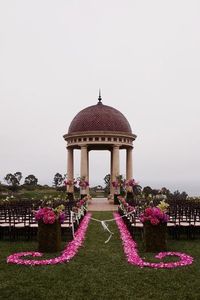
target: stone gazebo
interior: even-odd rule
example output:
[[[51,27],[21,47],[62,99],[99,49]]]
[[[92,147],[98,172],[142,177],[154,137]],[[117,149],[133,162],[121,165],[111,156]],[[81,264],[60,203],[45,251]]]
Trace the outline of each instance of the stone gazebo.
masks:
[[[120,149],[126,149],[126,179],[132,179],[133,176],[132,171],[132,156],[133,142],[137,136],[131,132],[132,131],[129,123],[122,113],[114,108],[103,104],[100,93],[99,92],[98,104],[90,106],[80,111],[73,119],[69,127],[68,133],[64,135],[64,139],[66,140],[67,144],[68,157],[67,162],[67,176],[69,181],[73,181],[74,175],[74,160],[73,149],[81,149],[80,177],[85,177],[89,182],[89,152],[93,150],[106,150],[110,151],[110,166],[111,182],[115,180],[120,173],[119,163],[120,153]],[[73,193],[73,186],[68,186],[66,190],[70,193]],[[114,189],[111,184],[109,193],[114,194]]]

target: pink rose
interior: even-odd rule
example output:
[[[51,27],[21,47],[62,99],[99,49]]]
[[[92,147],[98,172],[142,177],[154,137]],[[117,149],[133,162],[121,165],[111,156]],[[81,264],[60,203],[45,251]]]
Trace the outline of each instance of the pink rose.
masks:
[[[43,217],[43,222],[46,224],[53,224],[55,222],[56,218],[56,216],[54,212],[53,211],[49,211],[45,213]]]
[[[157,225],[161,222],[156,218],[154,217],[155,218],[151,218],[150,221],[152,225]]]
[[[145,209],[145,216],[149,216],[153,215],[153,209],[149,207]]]

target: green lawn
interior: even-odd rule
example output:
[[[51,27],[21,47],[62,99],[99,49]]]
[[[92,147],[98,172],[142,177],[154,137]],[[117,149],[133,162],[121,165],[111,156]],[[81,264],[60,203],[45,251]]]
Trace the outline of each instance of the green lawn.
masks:
[[[169,250],[186,252],[195,258],[194,262],[192,266],[185,267],[169,270],[158,270],[145,268],[141,269],[135,266],[128,264],[125,259],[117,227],[115,222],[109,223],[109,227],[115,234],[108,244],[103,244],[109,235],[101,229],[101,225],[91,220],[87,233],[85,243],[73,260],[66,264],[54,266],[32,267],[9,265],[6,262],[6,257],[12,253],[22,251],[37,250],[37,243],[33,242],[0,242],[0,299],[66,299],[160,299],[164,300],[169,299],[200,299],[200,286],[199,282],[200,276],[200,240],[186,241],[168,241]],[[108,212],[92,213],[95,218],[103,219],[112,217],[112,213]],[[140,242],[140,256],[152,259],[152,255],[143,253]]]

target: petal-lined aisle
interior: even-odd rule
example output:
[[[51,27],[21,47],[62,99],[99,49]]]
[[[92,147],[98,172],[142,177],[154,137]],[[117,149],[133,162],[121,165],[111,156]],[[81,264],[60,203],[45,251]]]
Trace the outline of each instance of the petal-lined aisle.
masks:
[[[139,255],[137,249],[137,244],[133,239],[122,219],[118,218],[121,216],[117,213],[114,213],[115,219],[119,229],[123,245],[124,251],[124,252],[129,263],[141,267],[147,267],[159,269],[163,269],[165,268],[169,269],[188,265],[191,265],[193,261],[192,257],[184,253],[178,252],[160,252],[157,256],[156,254],[155,258],[161,259],[168,256],[176,256],[180,258],[181,259],[177,262],[171,262],[163,263],[165,262],[153,263],[143,261],[141,257]]]
[[[89,212],[84,218],[82,221],[80,226],[75,234],[75,239],[68,243],[66,247],[60,256],[55,258],[42,260],[24,259],[21,258],[24,257],[28,256],[37,257],[41,257],[43,254],[39,252],[24,252],[16,253],[11,255],[7,258],[7,262],[10,263],[20,265],[38,266],[45,265],[53,265],[70,261],[76,254],[78,250],[83,243],[91,216]]]

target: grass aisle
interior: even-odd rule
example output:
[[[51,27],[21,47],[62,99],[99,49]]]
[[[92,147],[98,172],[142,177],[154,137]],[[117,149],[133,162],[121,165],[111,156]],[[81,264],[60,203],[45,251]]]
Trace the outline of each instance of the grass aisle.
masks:
[[[109,223],[109,227],[115,234],[107,245],[103,243],[108,237],[108,233],[103,231],[101,225],[91,220],[89,225],[85,241],[83,246],[73,260],[66,264],[54,266],[32,267],[9,265],[5,262],[7,256],[15,252],[30,250],[36,250],[38,244],[29,242],[19,243],[0,242],[1,251],[0,254],[0,291],[1,299],[49,299],[71,299],[155,299],[199,299],[200,291],[199,283],[200,273],[200,241],[169,241],[168,243],[170,250],[185,252],[194,256],[195,260],[193,266],[170,270],[155,270],[146,268],[142,269],[128,264],[125,259],[117,227],[115,222]],[[97,212],[92,214],[94,218],[102,219],[112,218],[112,212]],[[152,254],[147,256],[152,259]],[[145,253],[139,254],[143,257]]]

